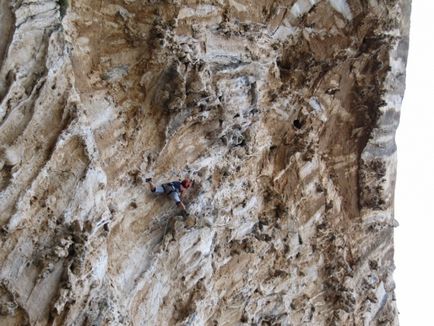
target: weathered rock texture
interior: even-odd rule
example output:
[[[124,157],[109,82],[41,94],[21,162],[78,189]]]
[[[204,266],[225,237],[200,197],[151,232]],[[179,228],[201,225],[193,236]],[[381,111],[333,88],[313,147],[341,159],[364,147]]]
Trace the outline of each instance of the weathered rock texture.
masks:
[[[398,323],[393,280],[393,195],[396,161],[395,134],[403,92],[408,39],[409,0],[347,0],[165,0],[0,0],[0,227],[0,325],[18,325],[394,325]],[[153,176],[155,181],[164,182],[188,175],[197,182],[185,199],[191,216],[186,221],[171,201],[150,193],[142,177]]]

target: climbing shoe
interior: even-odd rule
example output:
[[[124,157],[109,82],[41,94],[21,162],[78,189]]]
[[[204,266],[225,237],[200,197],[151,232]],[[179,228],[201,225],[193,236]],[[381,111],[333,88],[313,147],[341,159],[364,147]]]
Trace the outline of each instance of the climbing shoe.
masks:
[[[145,182],[151,182],[152,180],[152,178],[147,178],[146,177]]]

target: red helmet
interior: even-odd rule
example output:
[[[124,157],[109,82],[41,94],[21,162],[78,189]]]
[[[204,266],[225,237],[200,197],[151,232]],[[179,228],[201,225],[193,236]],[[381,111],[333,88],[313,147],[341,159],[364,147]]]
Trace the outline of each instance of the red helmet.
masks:
[[[191,179],[185,178],[181,183],[183,187],[187,189],[188,188],[191,186],[191,181],[189,180]]]

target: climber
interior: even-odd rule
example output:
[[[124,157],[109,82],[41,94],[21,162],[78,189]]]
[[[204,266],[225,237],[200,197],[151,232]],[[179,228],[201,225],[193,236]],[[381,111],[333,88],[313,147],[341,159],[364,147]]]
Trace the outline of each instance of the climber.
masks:
[[[176,205],[182,207],[185,213],[187,212],[184,204],[181,199],[183,192],[192,186],[192,183],[190,179],[186,177],[181,181],[174,181],[160,185],[161,186],[154,186],[153,182],[151,177],[144,180],[149,184],[151,192],[157,193],[159,194],[164,193],[168,195],[172,199],[175,201]]]

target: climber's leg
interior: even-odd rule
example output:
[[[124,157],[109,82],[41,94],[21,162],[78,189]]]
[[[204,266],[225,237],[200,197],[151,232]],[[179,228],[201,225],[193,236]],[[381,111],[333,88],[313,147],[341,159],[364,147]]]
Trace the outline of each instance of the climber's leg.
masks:
[[[169,195],[170,198],[174,201],[175,201],[176,205],[177,204],[178,206],[181,201],[180,197],[177,191],[172,191]]]
[[[165,189],[161,186],[157,186],[155,187],[154,187],[150,190],[153,192],[161,194],[159,193],[165,193]]]
[[[161,186],[157,186],[157,187],[152,183],[152,179],[150,178],[148,178],[144,181],[147,182],[149,184],[151,192],[160,193],[164,193],[165,191],[163,187]]]

